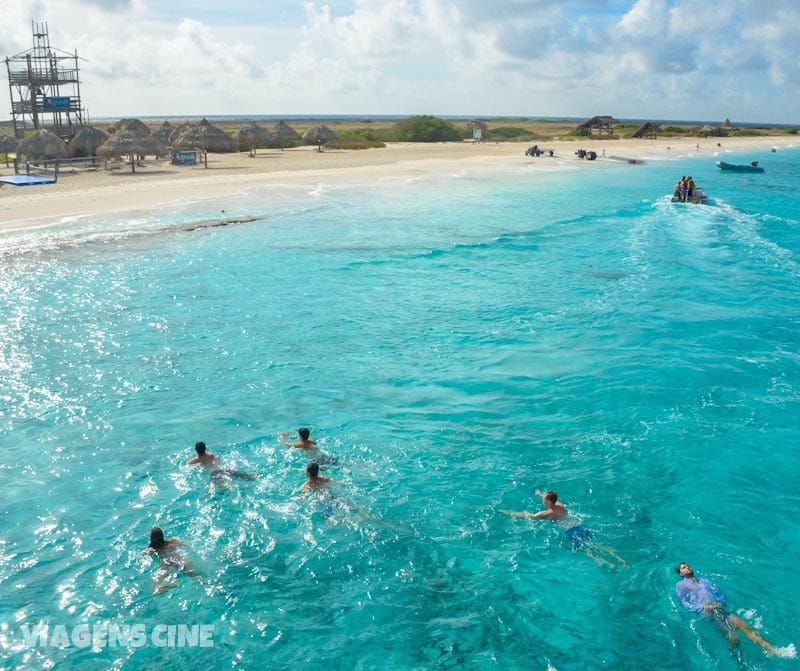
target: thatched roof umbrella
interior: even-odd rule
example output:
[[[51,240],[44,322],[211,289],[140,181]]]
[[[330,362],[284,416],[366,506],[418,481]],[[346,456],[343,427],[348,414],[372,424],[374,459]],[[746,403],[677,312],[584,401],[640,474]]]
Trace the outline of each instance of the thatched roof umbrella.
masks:
[[[179,136],[188,130],[193,127],[194,124],[188,122],[184,122],[173,129],[170,134],[168,138],[168,146],[172,146]]]
[[[9,167],[9,153],[16,152],[18,144],[18,141],[10,136],[6,135],[0,135],[0,153],[5,154],[6,167]]]
[[[68,148],[65,142],[57,135],[45,129],[40,129],[21,141],[17,149],[17,157],[23,156],[28,160],[38,161],[43,160],[64,159],[68,157]]]
[[[272,135],[282,148],[284,141],[295,141],[301,139],[300,135],[285,122],[283,120],[279,120],[273,127],[271,130]]]
[[[482,131],[488,130],[488,125],[484,122],[477,119],[469,121],[466,125],[466,130],[470,131],[476,128],[480,129]]]
[[[71,157],[95,157],[98,147],[105,143],[109,138],[108,134],[98,129],[91,126],[83,126],[69,142],[69,149]]]
[[[253,122],[243,127],[237,133],[236,139],[240,149],[249,149],[251,156],[255,154],[256,147],[263,147],[268,145],[272,138],[271,133],[254,122]]]
[[[105,143],[97,149],[97,155],[103,157],[129,156],[132,172],[135,172],[135,156],[153,155],[160,156],[166,155],[167,151],[163,144],[156,138],[151,135],[138,134],[130,130],[122,130],[117,132]]]
[[[167,144],[172,133],[175,129],[168,121],[164,121],[162,125],[152,134],[159,139],[162,143]]]
[[[238,151],[237,143],[229,135],[219,128],[210,124],[205,118],[199,123],[192,126],[179,134],[177,138],[171,137],[173,148],[180,150],[189,150],[197,148],[203,150],[205,166],[207,168],[207,152],[226,153]]]
[[[148,126],[141,121],[135,118],[133,119],[121,119],[117,124],[117,130],[129,130],[142,135],[150,135],[151,131]]]
[[[336,133],[323,124],[319,123],[312,126],[305,131],[302,137],[303,142],[306,144],[316,144],[320,145],[326,142],[337,138]]]

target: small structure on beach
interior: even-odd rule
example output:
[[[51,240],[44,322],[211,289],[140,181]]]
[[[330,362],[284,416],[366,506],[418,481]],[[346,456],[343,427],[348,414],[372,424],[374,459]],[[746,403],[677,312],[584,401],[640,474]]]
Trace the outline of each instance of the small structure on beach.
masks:
[[[69,150],[70,156],[74,158],[85,157],[95,157],[97,149],[107,141],[110,136],[106,133],[92,126],[83,126],[69,142]]]
[[[97,149],[97,155],[104,158],[128,156],[130,160],[131,172],[135,172],[136,158],[148,155],[164,156],[168,153],[166,148],[155,136],[137,133],[131,130],[119,130],[111,136],[109,140]]]
[[[699,137],[715,137],[723,135],[720,128],[707,124],[697,127],[693,127],[690,131],[692,135]]]
[[[164,121],[162,125],[155,131],[154,130],[153,135],[159,139],[162,143],[167,144],[169,143],[169,139],[172,133],[176,129],[168,121]]]
[[[49,161],[59,159],[66,159],[69,153],[67,144],[56,134],[46,129],[40,129],[24,139],[19,144],[16,151],[18,157],[32,162]]]
[[[170,138],[173,150],[185,150],[200,149],[203,154],[205,167],[207,168],[207,153],[229,153],[239,151],[236,141],[221,129],[213,125],[204,118],[199,123],[190,125],[175,136],[175,133]]]
[[[151,131],[148,126],[138,119],[133,118],[131,119],[121,119],[116,125],[113,132],[121,130],[129,130],[141,135],[151,135]]]
[[[260,126],[256,122],[252,122],[238,130],[236,138],[240,150],[248,150],[250,156],[254,156],[257,148],[268,147],[272,140],[272,137],[269,131]]]
[[[286,144],[299,141],[301,140],[301,136],[285,122],[283,120],[279,120],[273,127],[270,132],[274,139],[281,148]]]
[[[6,167],[9,167],[9,153],[16,153],[18,141],[10,136],[6,135],[0,135],[0,154],[4,154],[5,157]]]
[[[305,144],[311,145],[315,144],[320,145],[337,138],[337,134],[324,124],[318,123],[306,129],[302,137],[302,139]]]
[[[650,122],[648,121],[642,125],[639,129],[632,134],[631,138],[642,139],[640,138],[656,139],[662,128],[660,124],[656,122]]]
[[[726,118],[722,124],[720,129],[725,135],[738,132],[740,129],[732,125],[729,118]]]
[[[613,124],[617,122],[612,116],[596,116],[576,126],[576,131],[581,134],[594,135],[613,135]]]

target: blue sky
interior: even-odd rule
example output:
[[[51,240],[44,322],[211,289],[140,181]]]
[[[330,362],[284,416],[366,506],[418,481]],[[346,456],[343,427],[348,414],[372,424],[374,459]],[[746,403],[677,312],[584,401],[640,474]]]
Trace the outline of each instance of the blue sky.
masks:
[[[276,0],[4,0],[0,55],[13,55],[31,47],[31,21],[47,21],[52,45],[81,56],[83,102],[93,117],[207,114],[287,114],[422,114],[488,116],[592,116],[606,113],[618,118],[721,120],[800,124],[800,0],[500,0],[332,0],[328,2]],[[0,86],[0,119],[11,116],[7,88]]]

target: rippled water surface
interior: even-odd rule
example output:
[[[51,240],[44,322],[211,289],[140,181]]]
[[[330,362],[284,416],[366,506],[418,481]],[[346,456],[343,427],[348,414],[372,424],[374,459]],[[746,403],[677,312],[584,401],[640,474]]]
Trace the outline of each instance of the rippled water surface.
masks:
[[[683,611],[673,598],[674,566],[684,560],[725,589],[732,608],[778,646],[797,641],[800,551],[797,432],[800,409],[800,195],[800,150],[785,148],[758,157],[765,174],[720,174],[711,155],[543,174],[521,165],[516,173],[442,176],[410,183],[388,180],[376,186],[265,188],[228,200],[8,234],[0,244],[0,649],[8,668],[161,668],[490,669],[775,669],[794,663],[768,658],[748,640],[732,655],[716,627]],[[35,626],[110,626],[211,625],[213,648],[108,645],[33,645],[22,633]],[[550,489],[629,565],[608,566],[570,549],[557,525],[499,514],[498,509],[537,510],[535,489]],[[201,580],[174,574],[178,587],[153,595],[159,566],[142,551],[155,524],[187,544],[182,552],[204,572]],[[280,443],[276,434],[303,425],[339,464],[323,466],[336,498],[298,497],[308,457]],[[261,478],[215,487],[203,469],[186,465],[196,440],[204,440],[225,467],[260,472]],[[713,200],[710,207],[671,204],[666,196],[679,176],[690,172]]]

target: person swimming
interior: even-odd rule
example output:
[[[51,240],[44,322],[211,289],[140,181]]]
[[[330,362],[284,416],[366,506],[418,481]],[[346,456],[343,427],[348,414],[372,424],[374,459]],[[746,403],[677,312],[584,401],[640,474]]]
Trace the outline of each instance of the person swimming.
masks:
[[[675,569],[682,579],[676,583],[675,591],[679,601],[685,609],[710,617],[725,634],[731,650],[739,645],[739,637],[734,628],[743,633],[748,639],[761,646],[767,654],[794,659],[797,655],[794,643],[784,647],[773,646],[739,617],[727,610],[727,600],[725,595],[714,583],[704,578],[697,578],[688,562],[682,562]]]
[[[286,431],[278,433],[278,437],[281,443],[292,448],[303,450],[313,456],[312,461],[320,465],[338,465],[338,460],[337,458],[319,451],[316,440],[310,437],[310,430],[306,427],[300,427],[297,432],[298,441],[291,441],[287,438],[293,433]]]
[[[217,459],[216,455],[207,451],[206,444],[202,441],[198,441],[195,445],[196,456],[189,460],[188,464],[193,465],[200,464],[209,472],[213,483],[221,484],[227,479],[246,479],[250,480],[260,477],[260,474],[253,472],[246,472],[221,467]]]
[[[178,586],[177,581],[169,579],[179,572],[196,579],[202,577],[191,561],[187,561],[177,550],[185,545],[176,538],[165,539],[163,531],[160,527],[155,526],[151,528],[149,544],[146,549],[148,553],[158,557],[160,566],[156,574],[153,589],[156,594]]]
[[[628,565],[611,546],[596,544],[594,532],[582,524],[568,517],[567,509],[558,499],[557,493],[552,490],[541,492],[537,490],[536,494],[542,497],[542,501],[545,509],[534,513],[522,511],[499,510],[500,513],[516,517],[538,519],[546,519],[554,522],[563,529],[568,540],[573,550],[581,550],[600,566],[615,567],[615,563],[611,561],[609,557],[619,562],[626,569]]]

